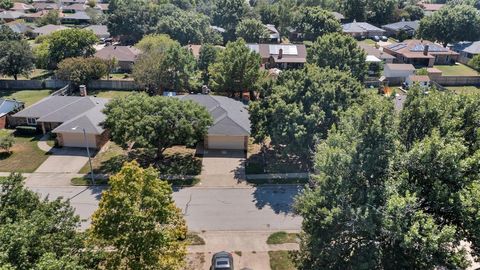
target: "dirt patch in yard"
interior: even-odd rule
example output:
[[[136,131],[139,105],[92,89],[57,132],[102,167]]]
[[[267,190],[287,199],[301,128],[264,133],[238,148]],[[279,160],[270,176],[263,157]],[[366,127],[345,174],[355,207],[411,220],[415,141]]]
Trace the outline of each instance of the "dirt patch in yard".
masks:
[[[192,254],[187,254],[187,259],[186,257],[187,264],[186,269],[189,270],[199,270],[204,269],[206,261],[205,258],[205,254],[203,253],[190,253]]]

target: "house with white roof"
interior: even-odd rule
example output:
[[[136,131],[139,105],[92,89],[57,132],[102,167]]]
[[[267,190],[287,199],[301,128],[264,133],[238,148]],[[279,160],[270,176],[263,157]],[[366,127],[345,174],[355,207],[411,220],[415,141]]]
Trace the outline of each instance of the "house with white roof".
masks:
[[[57,135],[57,141],[58,145],[68,147],[86,147],[100,149],[108,139],[108,132],[103,128],[102,123],[106,117],[103,112],[106,105],[110,99],[99,98],[87,96],[86,97],[70,96],[50,96],[13,115],[16,125],[24,125],[35,126],[44,133],[51,132]]]

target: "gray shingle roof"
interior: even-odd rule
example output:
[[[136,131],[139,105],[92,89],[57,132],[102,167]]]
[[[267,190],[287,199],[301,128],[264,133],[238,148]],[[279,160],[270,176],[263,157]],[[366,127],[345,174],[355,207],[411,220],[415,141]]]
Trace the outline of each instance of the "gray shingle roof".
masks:
[[[140,50],[134,47],[130,46],[106,46],[100,50],[95,53],[95,57],[96,57],[107,60],[114,58],[118,60],[119,61],[134,62],[139,54],[140,54]]]
[[[468,42],[464,41],[466,42],[461,42],[457,43],[453,46],[453,50],[457,51],[458,52],[464,52],[476,55],[476,54],[480,54],[480,41],[470,42]]]
[[[108,99],[92,97],[55,96],[54,96],[49,96],[14,115],[14,117],[36,118],[38,122],[44,122],[63,123],[52,131],[54,132],[68,132],[73,133],[84,132],[81,130],[72,130],[73,127],[77,126],[85,129],[87,134],[100,134],[104,131],[100,124],[105,118],[105,116],[102,112]]]
[[[383,25],[382,28],[395,31],[404,30],[418,30],[419,26],[419,22],[418,20],[416,21],[402,21],[394,23]]]
[[[50,25],[47,25],[34,29],[33,32],[39,35],[47,35],[60,30],[68,29],[69,28],[61,25],[54,25],[48,24]]]
[[[360,33],[364,32],[373,31],[385,32],[386,31],[382,29],[368,23],[364,22],[358,22],[354,21],[351,23],[343,24],[342,27],[344,32],[349,33]]]
[[[86,12],[82,11],[77,11],[77,12],[70,14],[65,14],[65,15],[62,19],[79,20],[91,20],[91,18]]]
[[[213,125],[209,128],[208,133],[210,135],[245,136],[250,135],[250,124],[248,108],[243,103],[227,97],[211,95],[186,95],[177,97],[183,100],[191,100],[205,107],[211,114],[214,120]]]
[[[85,28],[85,29],[93,31],[96,36],[110,36],[110,34],[106,25],[91,25]]]
[[[1,12],[0,13],[0,19],[9,19],[9,20],[13,19],[17,19],[22,17],[26,14],[25,13],[14,11],[3,11]]]

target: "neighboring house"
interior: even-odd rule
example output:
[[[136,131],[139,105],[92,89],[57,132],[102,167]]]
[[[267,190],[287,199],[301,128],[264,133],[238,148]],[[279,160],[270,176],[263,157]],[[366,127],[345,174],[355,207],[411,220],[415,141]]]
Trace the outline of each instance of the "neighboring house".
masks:
[[[370,55],[370,59],[373,59],[372,56],[376,58],[381,60],[384,63],[393,63],[395,57],[381,50],[369,45],[362,43],[358,43],[359,47],[363,49],[367,55],[367,59],[368,59]]]
[[[108,139],[108,134],[100,124],[105,120],[105,116],[103,112],[105,105],[109,100],[107,99],[93,97],[61,96],[50,96],[13,115],[16,125],[26,125],[35,126],[43,131],[42,133],[51,132],[56,134],[58,145],[68,147],[86,147],[86,142],[90,148],[100,149]],[[85,130],[86,138],[85,138],[83,130]]]
[[[26,13],[23,17],[23,19],[27,22],[32,22],[32,23],[37,21],[44,16],[48,14],[49,11],[47,10],[43,10],[33,13]],[[61,12],[59,16],[63,16],[63,12],[62,14]]]
[[[78,4],[67,5],[69,6],[64,6],[62,9],[63,12],[72,13],[85,11],[87,6],[84,4],[76,3]]]
[[[306,62],[307,54],[306,48],[304,44],[247,44],[249,49],[260,54],[261,58],[261,62],[265,69],[278,68],[284,69],[293,68],[298,68],[303,67]]]
[[[53,25],[49,24],[51,25],[47,25],[34,29],[32,32],[34,36],[47,35],[48,35],[54,32],[62,30],[68,29],[70,28],[60,25]]]
[[[110,34],[106,25],[91,25],[85,28],[85,29],[93,31],[93,32],[99,39],[104,38],[102,39],[110,38],[111,35]]]
[[[200,52],[202,45],[190,44],[188,45],[186,45],[186,47],[192,54],[197,60],[199,57]]]
[[[437,4],[421,3],[420,6],[424,11],[424,13],[426,16],[430,15],[434,12],[438,11],[439,10],[445,6],[445,4]]]
[[[86,12],[82,11],[77,11],[79,12],[71,13],[67,13],[61,18],[61,22],[63,23],[70,24],[86,24],[90,23],[91,19],[91,18]]]
[[[140,52],[137,48],[130,46],[107,46],[100,50],[95,53],[95,57],[107,60],[114,59],[114,58],[118,61],[118,65],[121,70],[126,71],[130,71]]]
[[[421,88],[425,89],[429,87],[430,85],[430,80],[429,76],[425,75],[412,75],[408,77],[407,77],[405,81],[406,85],[408,85],[408,87],[411,87],[415,85],[419,85]]]
[[[250,134],[250,124],[248,108],[242,103],[233,99],[224,96],[206,95],[196,94],[198,95],[192,95],[176,96],[182,100],[190,100],[199,104],[205,107],[213,117],[213,125],[209,127],[207,136],[204,138],[205,149],[234,149],[247,151],[248,145],[248,141]]]
[[[399,84],[405,82],[406,79],[411,76],[414,75],[416,70],[414,66],[410,64],[385,64],[384,67],[384,77],[392,84]]]
[[[33,3],[33,7],[38,11],[47,10],[60,10],[60,8],[61,6],[56,3],[39,2],[37,3]]]
[[[24,17],[26,13],[14,11],[3,11],[1,12],[0,13],[0,20],[2,20],[5,22],[11,22]]]
[[[458,59],[459,54],[438,44],[429,41],[419,40],[405,40],[404,42],[396,43],[384,47],[384,51],[396,57],[395,63],[400,63],[413,64],[414,66],[421,67],[431,67],[434,65],[438,65],[451,64],[455,63]]]
[[[28,11],[34,10],[35,8],[31,5],[19,2],[14,2],[14,6],[8,10],[20,12],[22,12],[24,13]]]
[[[271,24],[267,24],[265,25],[269,33],[269,40],[268,42],[276,43],[280,43],[281,41],[281,37],[279,32],[275,27],[275,25]]]
[[[0,129],[3,129],[9,126],[10,118],[11,115],[20,110],[24,108],[24,103],[16,100],[0,98]]]
[[[107,3],[98,3],[95,7],[95,9],[99,10],[105,13],[106,12],[109,10],[109,4]]]
[[[355,20],[351,23],[342,24],[343,32],[352,36],[356,38],[371,38],[375,36],[380,36],[384,35],[386,31],[382,29],[368,23],[364,22],[356,22],[356,20]]]
[[[84,0],[62,0],[60,1],[62,5],[62,6],[66,6],[76,4],[85,4],[86,1]]]
[[[386,30],[386,34],[389,36],[398,36],[398,35],[402,30],[406,33],[408,37],[413,37],[418,29],[419,27],[419,22],[418,20],[414,21],[405,21],[405,19],[402,19],[402,21],[394,23],[388,24],[382,26],[383,29]]]
[[[13,32],[20,34],[26,35],[32,32],[33,30],[33,28],[23,23],[15,21],[14,21],[6,24],[5,25],[9,27]]]
[[[466,42],[460,42],[451,47],[454,51],[459,53],[459,56],[458,61],[464,64],[468,64],[469,61],[475,56],[480,54],[480,41],[470,42],[464,41]]]
[[[336,19],[341,22],[343,22],[345,20],[345,16],[343,14],[336,12],[331,12],[331,13],[335,18]]]

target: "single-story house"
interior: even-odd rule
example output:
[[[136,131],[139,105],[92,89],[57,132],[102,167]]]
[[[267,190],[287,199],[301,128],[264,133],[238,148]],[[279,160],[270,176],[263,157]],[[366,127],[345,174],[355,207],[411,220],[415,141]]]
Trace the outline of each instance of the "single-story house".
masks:
[[[24,12],[30,11],[35,9],[32,5],[19,2],[15,2],[12,4],[14,4],[12,8],[8,9],[10,10],[20,12]]]
[[[39,27],[33,30],[32,32],[34,36],[44,35],[48,35],[54,32],[62,30],[68,29],[70,28],[60,25],[53,25],[49,24],[41,27]]]
[[[0,20],[2,20],[6,22],[11,22],[24,17],[25,13],[21,12],[13,11],[1,11],[0,14]]]
[[[133,65],[137,59],[137,58],[141,52],[137,48],[130,46],[107,46],[102,49],[96,52],[94,56],[106,60],[110,60],[115,58],[118,62],[118,65],[121,70],[128,71],[132,69]]]
[[[468,64],[469,61],[475,56],[480,54],[480,41],[471,42],[466,41],[457,43],[450,48],[459,53],[459,56],[458,61],[464,64]]]
[[[364,22],[358,22],[355,20],[351,23],[342,24],[343,32],[352,36],[356,38],[371,38],[375,36],[380,36],[384,35],[386,31],[382,29],[368,23]]]
[[[290,68],[296,68],[303,67],[306,62],[307,54],[306,48],[304,44],[247,44],[247,47],[252,51],[259,53],[261,57],[261,62],[266,69],[277,68],[285,69]]]
[[[367,55],[367,59],[370,56],[374,56],[374,57],[379,59],[384,63],[393,63],[395,57],[387,53],[380,49],[378,49],[372,46],[362,43],[358,43],[359,47],[363,49]]]
[[[343,22],[345,20],[345,16],[342,14],[338,12],[330,12],[335,18],[336,19],[341,22]]]
[[[60,1],[63,6],[65,6],[75,4],[83,4],[87,1],[83,0],[62,0]]]
[[[86,12],[82,11],[77,11],[79,12],[71,13],[67,13],[61,18],[61,22],[63,23],[74,24],[88,24],[91,20],[91,18]]]
[[[393,84],[399,84],[405,82],[406,79],[411,76],[416,74],[415,73],[416,69],[415,68],[412,64],[385,64],[384,67],[384,77]]]
[[[394,23],[388,24],[382,26],[383,29],[386,30],[386,34],[389,36],[398,36],[398,35],[402,30],[406,33],[408,37],[413,37],[418,29],[419,27],[419,22],[418,20],[412,21],[405,21],[405,19],[402,19],[402,21]]]
[[[427,16],[432,14],[432,13],[437,11],[444,7],[446,5],[444,4],[435,4],[425,3],[421,3],[419,6],[424,10],[424,14]]]
[[[71,147],[86,147],[87,142],[89,148],[100,149],[108,139],[108,132],[104,130],[101,124],[106,118],[103,112],[105,104],[110,100],[106,99],[87,96],[86,97],[70,96],[49,96],[21,111],[13,115],[16,125],[26,125],[35,126],[43,131],[43,133],[50,132],[57,134],[57,142],[60,146]]]
[[[61,7],[59,4],[52,2],[39,2],[37,3],[33,3],[33,7],[38,11],[47,10],[60,10],[60,6]]]
[[[0,101],[0,130],[9,126],[9,120],[11,115],[20,110],[24,108],[24,103],[20,101],[9,99],[1,98]]]
[[[23,19],[27,22],[35,22],[49,13],[49,10],[40,10],[40,11],[33,13],[26,13],[23,17]],[[60,13],[59,16],[63,16],[63,13]]]
[[[105,12],[109,10],[109,3],[98,3],[94,8],[103,12]]]
[[[85,11],[87,7],[85,4],[82,4],[79,3],[75,4],[69,5],[62,7],[62,11],[68,13],[72,13]]]
[[[384,47],[384,51],[396,57],[395,63],[401,63],[412,64],[421,67],[431,67],[436,64],[438,65],[451,64],[455,63],[458,60],[459,54],[438,44],[429,41],[412,39],[414,40],[406,40],[402,42],[389,45]]]
[[[407,77],[405,81],[405,83],[409,86],[407,87],[411,87],[415,85],[419,85],[422,88],[428,88],[430,85],[430,80],[429,76],[425,75],[412,75],[408,77]]]
[[[32,32],[33,30],[33,28],[23,23],[17,21],[13,21],[5,24],[7,26],[14,32],[20,34],[24,34],[24,35]]]
[[[250,124],[248,108],[242,103],[233,99],[224,96],[206,95],[196,94],[198,95],[192,95],[176,96],[182,100],[190,100],[199,104],[205,107],[213,117],[213,125],[208,129],[208,133],[204,140],[205,149],[233,149],[246,151],[248,146],[248,141],[250,134]]]
[[[267,24],[265,25],[269,33],[269,41],[267,42],[280,43],[281,41],[281,37],[279,31],[276,29],[275,25],[271,24]]]
[[[85,28],[85,29],[93,31],[93,32],[99,39],[104,38],[104,39],[109,38],[111,36],[106,25],[91,25]]]

